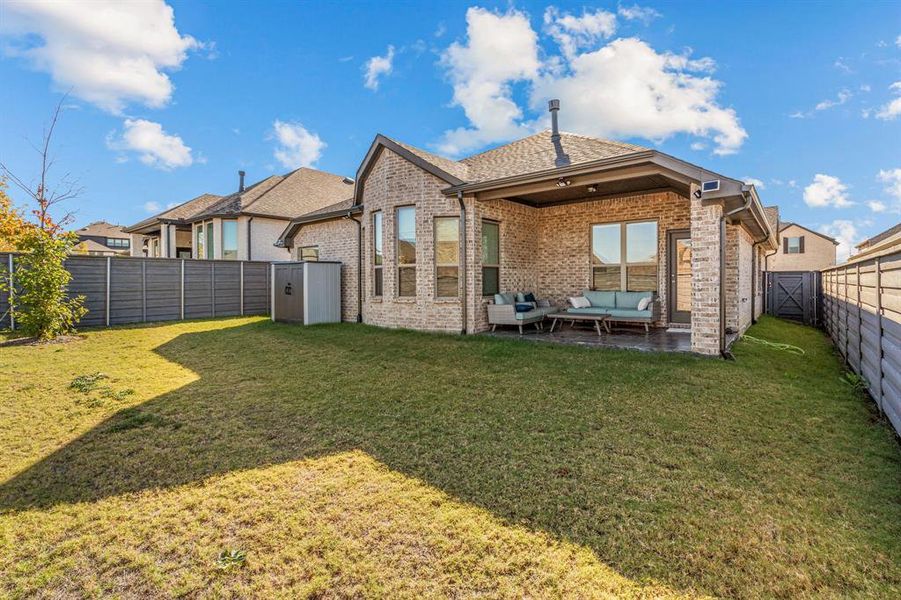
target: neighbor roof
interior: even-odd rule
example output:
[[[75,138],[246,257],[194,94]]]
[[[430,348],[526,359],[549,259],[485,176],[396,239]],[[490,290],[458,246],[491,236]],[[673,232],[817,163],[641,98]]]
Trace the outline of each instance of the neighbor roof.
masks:
[[[123,226],[109,223],[105,221],[98,221],[89,224],[79,229],[75,232],[77,235],[84,236],[106,237],[113,238],[124,238],[128,237],[124,230]]]
[[[763,208],[764,214],[770,226],[773,231],[779,231],[779,207],[774,205],[775,206],[768,206]]]
[[[858,249],[863,249],[874,245],[898,233],[901,233],[901,223],[896,225],[862,242],[855,247]]]
[[[76,248],[82,249],[87,252],[93,252],[116,253],[116,251],[108,247],[93,240],[88,239],[79,242],[76,246]]]
[[[839,242],[832,237],[819,232],[817,232],[799,224],[791,222],[782,222],[779,227],[779,231],[780,233],[789,227],[793,226],[798,227],[810,233],[831,241],[834,245],[839,245]]]
[[[161,222],[183,221],[204,210],[222,198],[221,196],[205,193],[181,204],[177,205],[140,222],[125,228],[125,232],[135,232]]]

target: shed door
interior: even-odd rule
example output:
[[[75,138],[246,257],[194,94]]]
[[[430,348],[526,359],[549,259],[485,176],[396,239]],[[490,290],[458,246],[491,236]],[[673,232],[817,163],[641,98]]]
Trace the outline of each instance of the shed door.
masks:
[[[297,322],[303,322],[303,264],[295,265],[277,265],[275,269],[275,317],[276,321]]]

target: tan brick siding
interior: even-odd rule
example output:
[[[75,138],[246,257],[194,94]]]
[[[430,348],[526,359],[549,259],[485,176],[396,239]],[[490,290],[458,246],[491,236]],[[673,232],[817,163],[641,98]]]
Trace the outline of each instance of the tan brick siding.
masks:
[[[780,243],[777,253],[768,258],[767,271],[816,271],[836,265],[836,246],[831,241],[795,225],[791,225],[780,231]],[[787,237],[798,237],[804,236],[805,249],[803,254],[784,254],[782,240]]]
[[[460,209],[456,199],[447,197],[441,192],[448,184],[384,148],[366,177],[363,193],[364,245],[364,322],[385,327],[454,332],[463,330],[461,299],[435,298],[434,244],[433,219],[438,216],[459,216]],[[395,208],[408,205],[416,205],[416,295],[412,297],[398,297],[397,290]],[[383,250],[384,256],[383,279],[383,294],[381,298],[373,297],[372,278],[372,213],[379,210],[383,212]]]
[[[723,212],[722,207],[718,205],[706,205],[692,196],[691,200],[692,282],[692,350],[701,354],[716,355],[720,350],[720,271],[721,267],[720,246],[720,222]],[[692,186],[693,192],[696,186]]]
[[[749,233],[740,225],[727,225],[726,238],[726,267],[725,274],[726,292],[725,296],[726,304],[726,328],[742,333],[752,322],[751,292],[753,271],[751,262],[753,241]]]
[[[341,274],[342,320],[355,323],[358,312],[358,302],[357,289],[358,285],[357,224],[347,218],[303,225],[295,235],[292,259],[300,260],[300,248],[306,246],[317,246],[319,250],[319,259],[325,261],[338,261],[342,263]]]

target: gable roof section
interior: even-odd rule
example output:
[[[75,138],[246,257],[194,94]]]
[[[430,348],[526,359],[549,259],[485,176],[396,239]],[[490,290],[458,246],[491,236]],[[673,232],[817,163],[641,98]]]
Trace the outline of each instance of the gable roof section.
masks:
[[[125,238],[129,236],[124,230],[123,226],[114,224],[104,221],[95,221],[75,231],[78,236],[89,236],[115,238]]]
[[[551,130],[546,130],[541,132],[475,155],[464,158],[459,161],[468,167],[469,183],[482,182],[556,168],[557,150],[551,140]],[[647,151],[648,149],[637,145],[589,137],[571,133],[560,132],[560,143],[563,153],[569,156],[569,166],[609,158]]]
[[[836,245],[839,245],[839,242],[832,237],[819,232],[814,231],[804,226],[797,223],[789,222],[780,223],[779,230],[780,233],[789,227],[794,226],[802,229],[814,235],[818,236],[827,240],[831,242]]]
[[[136,232],[159,223],[168,222],[178,222],[185,221],[195,215],[222,199],[222,197],[217,195],[205,193],[130,226],[123,229],[127,233]]]

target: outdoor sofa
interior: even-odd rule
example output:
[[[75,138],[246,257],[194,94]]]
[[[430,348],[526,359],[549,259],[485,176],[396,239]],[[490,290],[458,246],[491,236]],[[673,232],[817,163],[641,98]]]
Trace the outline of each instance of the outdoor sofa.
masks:
[[[493,332],[498,325],[510,325],[518,327],[521,335],[523,331],[523,326],[529,324],[535,324],[537,328],[541,329],[541,323],[547,315],[558,311],[557,307],[553,306],[546,300],[536,300],[531,293],[501,293],[494,295],[494,303],[488,305],[488,320]]]
[[[589,302],[591,306],[577,308],[571,307],[567,309],[567,313],[592,314],[608,314],[610,322],[643,324],[647,332],[651,323],[659,320],[660,307],[659,299],[655,292],[599,291],[583,290],[582,295]],[[649,298],[648,306],[643,310],[639,310],[639,305],[644,298]]]

